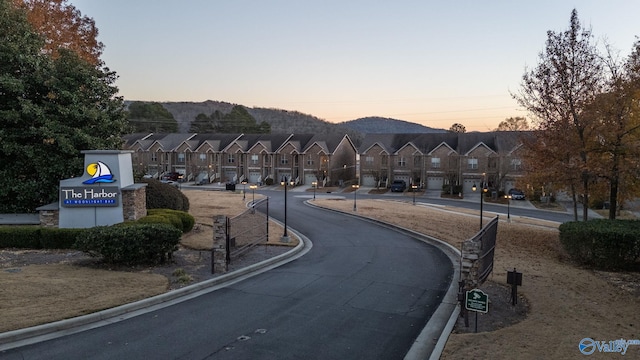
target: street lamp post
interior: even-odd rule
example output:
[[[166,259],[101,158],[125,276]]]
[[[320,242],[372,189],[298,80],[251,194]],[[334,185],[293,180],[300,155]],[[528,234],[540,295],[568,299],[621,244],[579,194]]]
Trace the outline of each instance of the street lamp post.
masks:
[[[255,189],[257,189],[257,185],[253,184],[249,186],[252,191],[252,207],[254,206],[255,202]]]
[[[510,201],[512,197],[511,195],[505,195],[504,197],[507,199],[508,209],[507,222],[510,223]]]
[[[357,191],[359,187],[358,183],[351,186],[354,190],[354,200],[353,211],[357,211]]]
[[[418,186],[414,184],[410,187],[412,187],[413,199],[413,205],[415,205],[415,193],[418,187]]]
[[[293,186],[293,181],[288,182],[285,176],[281,182],[281,183],[284,187],[285,192],[284,193],[284,225],[284,233],[282,237],[281,238],[281,242],[286,243],[290,242],[289,241],[287,222],[287,188],[289,185]]]
[[[313,200],[317,199],[316,198],[317,181],[313,181],[312,183],[313,191]]]
[[[246,200],[246,187],[247,181],[245,180],[242,181],[243,187],[243,201]]]
[[[488,190],[484,184],[484,181],[482,184],[482,187],[480,191],[480,229],[482,229],[483,225],[483,202],[484,192],[485,194]],[[474,191],[474,193],[477,189],[475,182],[472,186],[472,191]]]

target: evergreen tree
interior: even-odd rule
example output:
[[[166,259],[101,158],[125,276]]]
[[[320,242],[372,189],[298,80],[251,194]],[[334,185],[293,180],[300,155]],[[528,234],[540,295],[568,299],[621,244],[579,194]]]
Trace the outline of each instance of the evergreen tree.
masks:
[[[82,59],[73,51],[60,49],[55,59],[43,50],[44,40],[28,23],[25,11],[13,6],[9,0],[0,0],[0,105],[0,165],[0,212],[32,212],[37,207],[57,200],[59,180],[74,176],[81,176],[84,171],[81,150],[96,149],[119,149],[122,142],[122,135],[128,132],[122,98],[116,97],[117,89],[114,85],[117,75],[105,68],[101,69]]]
[[[134,102],[129,105],[127,117],[135,132],[178,132],[178,124],[172,114],[159,103],[155,102]]]

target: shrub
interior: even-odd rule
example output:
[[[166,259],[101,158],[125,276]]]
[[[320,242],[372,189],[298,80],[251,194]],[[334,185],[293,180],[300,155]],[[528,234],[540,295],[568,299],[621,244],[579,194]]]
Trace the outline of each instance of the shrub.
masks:
[[[637,262],[640,257],[640,220],[617,220],[599,219],[585,222],[568,222],[560,225],[560,240],[564,248],[572,259],[580,264],[603,270],[614,270],[631,269],[637,266]]]
[[[42,227],[40,231],[40,242],[43,249],[72,249],[75,242],[76,238],[86,231],[86,229],[70,228],[58,228]]]
[[[35,249],[42,249],[39,237],[40,226],[4,226],[0,228],[0,248],[12,248]]]
[[[165,262],[177,248],[182,232],[169,224],[136,224],[134,225],[122,226],[95,227],[87,230],[75,240],[75,248],[95,257],[102,257],[104,261],[108,263],[133,265],[142,264],[156,264]]]
[[[148,184],[145,190],[146,192],[146,202],[147,209],[170,209],[183,211],[187,212],[189,209],[189,200],[180,190],[170,185],[166,184],[154,179],[142,179],[142,181]]]
[[[154,214],[152,215],[148,215],[144,217],[137,220],[137,223],[144,224],[163,224],[170,225],[182,232],[182,223],[179,217],[175,215],[165,214]]]
[[[187,212],[169,209],[148,209],[148,215],[157,215],[170,217],[172,218],[177,217],[181,224],[180,228],[184,234],[192,230],[195,223],[195,219],[192,215]],[[172,222],[173,225],[173,219]]]
[[[85,231],[85,229],[64,229],[35,226],[5,226],[0,228],[0,248],[42,249],[71,249],[79,233]]]
[[[447,195],[447,194],[451,194],[452,186],[452,185],[448,184],[444,184],[442,188],[442,194]],[[462,185],[453,185],[453,190],[453,195],[457,195],[462,192]]]

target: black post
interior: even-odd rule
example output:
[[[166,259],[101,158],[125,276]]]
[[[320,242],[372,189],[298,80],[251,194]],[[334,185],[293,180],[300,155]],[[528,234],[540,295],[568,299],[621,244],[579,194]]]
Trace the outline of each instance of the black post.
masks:
[[[483,184],[480,192],[481,199],[480,200],[480,230],[482,230],[483,226],[483,204],[484,190],[484,186]]]
[[[353,211],[357,211],[356,198],[357,194],[356,196],[357,192],[357,187],[354,191],[354,200]]]
[[[478,311],[476,311],[475,314],[475,327],[474,332],[477,333],[478,329]]]
[[[284,233],[283,237],[286,238],[288,237],[287,226],[287,182],[285,177],[284,188],[284,201]]]

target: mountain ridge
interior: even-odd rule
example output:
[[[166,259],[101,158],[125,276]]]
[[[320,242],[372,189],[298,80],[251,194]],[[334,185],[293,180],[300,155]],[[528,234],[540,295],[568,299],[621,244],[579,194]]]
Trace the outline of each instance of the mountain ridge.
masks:
[[[239,105],[245,107],[258,123],[264,121],[270,124],[272,133],[313,133],[336,134],[347,134],[355,141],[362,139],[367,133],[419,133],[446,132],[446,130],[433,128],[403,120],[372,116],[336,123],[332,123],[309,114],[305,114],[299,111],[270,108],[253,107],[221,101],[207,100],[202,102],[182,101],[171,101],[157,102],[173,115],[178,124],[179,133],[188,133],[191,122],[200,114],[211,115],[215,110],[224,113],[229,113],[233,107]],[[126,106],[138,100],[128,100],[124,102]],[[139,101],[149,103],[151,101]]]

